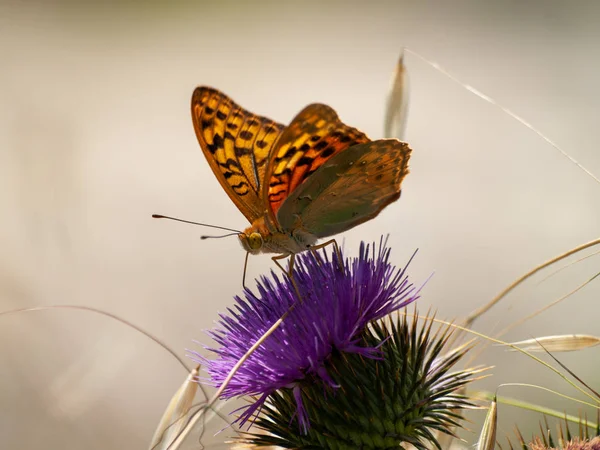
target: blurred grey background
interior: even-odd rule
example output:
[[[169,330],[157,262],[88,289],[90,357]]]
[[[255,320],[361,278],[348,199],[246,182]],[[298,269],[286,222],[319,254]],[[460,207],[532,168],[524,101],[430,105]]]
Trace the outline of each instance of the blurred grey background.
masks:
[[[596,175],[600,175],[599,131],[600,3],[593,1],[449,1],[381,2],[81,2],[0,2],[0,310],[55,304],[87,305],[113,313],[159,336],[180,354],[210,342],[204,332],[239,292],[244,254],[235,238],[200,242],[201,228],[151,219],[154,212],[236,228],[248,225],[215,179],[197,144],[190,119],[189,100],[194,87],[203,83],[219,88],[248,109],[286,123],[305,105],[316,100],[334,106],[343,120],[375,138],[381,137],[385,97],[401,47],[407,47],[438,63],[466,83],[478,88],[535,125]],[[434,272],[418,304],[421,311],[434,306],[441,318],[459,318],[491,298],[516,277],[544,260],[600,235],[600,186],[532,132],[413,56],[406,56],[411,79],[411,107],[406,139],[415,150],[402,198],[374,220],[340,236],[349,253],[356,254],[359,242],[389,233],[395,262],[402,265],[417,247],[420,251],[409,272],[418,285]],[[52,310],[0,317],[0,436],[6,449],[60,448],[66,449],[146,448],[164,407],[186,374],[164,350],[124,325],[87,311]],[[538,285],[531,281],[476,323],[476,329],[491,333],[566,293],[598,272],[599,258],[591,258]],[[598,333],[598,283],[587,286],[567,301],[508,334],[509,341],[559,333]],[[572,394],[557,376],[521,356],[496,347],[483,354],[478,362],[496,365],[493,377],[479,384],[480,389],[493,389],[502,382],[533,382]],[[598,387],[598,349],[560,357],[585,380]],[[578,406],[537,391],[507,387],[499,392],[577,414]],[[526,433],[536,427],[541,416],[500,405],[501,437],[518,422]],[[250,280],[274,267],[268,257],[250,258]],[[473,444],[484,413],[471,413],[475,433],[463,435]],[[216,421],[210,425],[210,436],[225,426]],[[228,431],[204,442],[222,442]]]

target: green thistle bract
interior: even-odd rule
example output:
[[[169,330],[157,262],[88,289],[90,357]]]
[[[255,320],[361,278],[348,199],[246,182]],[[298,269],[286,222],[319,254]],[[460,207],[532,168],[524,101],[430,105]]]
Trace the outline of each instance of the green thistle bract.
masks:
[[[417,319],[409,320],[403,314],[396,319],[387,324],[379,322],[364,331],[362,337],[363,345],[381,349],[380,359],[366,358],[360,354],[334,353],[326,365],[332,379],[339,387],[334,389],[315,377],[308,377],[293,387],[279,390],[270,395],[254,424],[266,434],[247,433],[243,441],[258,447],[271,445],[297,449],[397,449],[400,443],[409,443],[420,449],[439,447],[435,432],[451,434],[454,427],[460,427],[462,409],[471,405],[467,398],[460,394],[460,389],[473,379],[474,370],[449,371],[469,348],[443,354],[451,332],[449,328],[432,335],[431,322],[419,330]],[[311,426],[306,434],[299,433],[297,419],[297,395],[301,395]]]

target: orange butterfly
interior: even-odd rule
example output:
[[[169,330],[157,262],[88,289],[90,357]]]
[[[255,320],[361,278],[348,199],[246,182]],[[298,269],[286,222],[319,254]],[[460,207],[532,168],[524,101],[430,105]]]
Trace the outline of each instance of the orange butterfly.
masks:
[[[411,152],[408,144],[392,139],[371,141],[364,133],[341,122],[334,110],[325,104],[312,104],[303,109],[287,127],[272,120],[246,111],[218,90],[207,87],[197,87],[193,93],[191,105],[194,128],[202,150],[216,177],[231,199],[252,225],[238,236],[247,253],[276,253],[283,257],[301,252],[314,246],[317,240],[348,230],[378,215],[381,210],[399,198],[401,182],[408,172],[408,162]]]

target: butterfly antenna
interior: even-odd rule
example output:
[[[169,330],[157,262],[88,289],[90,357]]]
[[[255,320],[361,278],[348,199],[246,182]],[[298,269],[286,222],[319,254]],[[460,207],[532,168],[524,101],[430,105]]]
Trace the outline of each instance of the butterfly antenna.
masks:
[[[230,228],[218,226],[202,223],[185,220],[173,217],[156,214],[152,214],[152,218],[163,219],[167,219],[181,222],[191,224],[208,227],[219,229],[232,232],[236,234],[241,234],[241,231]],[[224,235],[220,237],[225,237]]]
[[[209,239],[217,239],[232,236],[236,236],[240,234],[239,232],[232,232],[234,233],[230,233],[222,235],[216,236],[204,235],[200,236],[201,241],[202,240]]]

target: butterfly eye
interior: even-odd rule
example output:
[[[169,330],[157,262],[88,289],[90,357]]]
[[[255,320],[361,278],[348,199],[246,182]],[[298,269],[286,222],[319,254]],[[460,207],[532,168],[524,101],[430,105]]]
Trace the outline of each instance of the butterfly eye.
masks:
[[[263,241],[262,237],[260,233],[254,232],[248,236],[248,241],[249,247],[253,250],[257,250],[261,248],[263,243]]]

